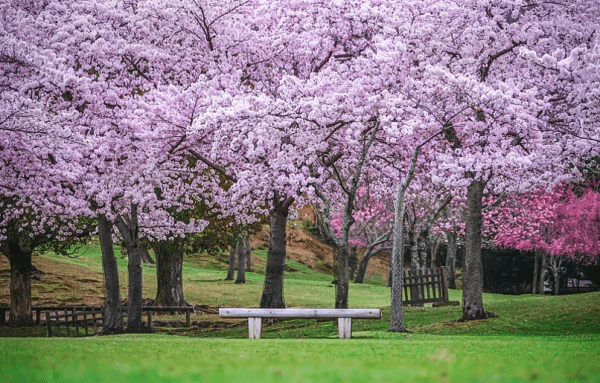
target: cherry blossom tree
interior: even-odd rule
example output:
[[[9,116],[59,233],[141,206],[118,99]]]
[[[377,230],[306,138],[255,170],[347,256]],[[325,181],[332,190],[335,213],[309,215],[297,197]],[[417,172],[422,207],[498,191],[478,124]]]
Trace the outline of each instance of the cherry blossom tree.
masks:
[[[486,224],[493,227],[495,232],[494,241],[499,245],[523,251],[532,251],[543,261],[542,272],[537,275],[540,282],[534,276],[534,285],[539,283],[543,291],[544,272],[547,267],[552,271],[555,283],[555,294],[559,294],[561,267],[568,258],[591,263],[595,262],[598,256],[598,246],[600,239],[598,228],[598,206],[600,195],[591,188],[587,188],[577,194],[575,186],[559,185],[549,192],[542,190],[533,193],[515,196],[502,204],[496,209],[486,214]]]
[[[153,9],[139,6],[134,9],[123,3],[69,2],[48,2],[38,8],[23,5],[12,8],[11,30],[13,34],[44,51],[44,72],[29,82],[53,116],[53,123],[60,119],[62,133],[54,137],[45,136],[44,148],[52,164],[45,180],[56,189],[54,198],[43,198],[42,190],[26,190],[24,186],[20,192],[30,200],[70,206],[67,215],[85,214],[98,216],[104,258],[107,306],[105,331],[118,333],[122,328],[118,283],[112,247],[112,226],[114,221],[128,249],[130,282],[128,331],[139,331],[141,327],[141,272],[140,237],[160,238],[170,233],[180,235],[185,232],[202,230],[203,221],[176,221],[166,208],[181,208],[191,203],[192,190],[200,190],[197,178],[189,178],[189,165],[181,156],[176,157],[166,132],[150,118],[147,105],[153,100],[150,91],[170,76],[162,70],[167,55],[149,42],[157,28],[144,28],[149,20],[142,11],[153,13]]]
[[[544,113],[550,109],[551,93],[538,85],[552,76],[553,69],[538,65],[538,59],[559,49],[569,58],[580,50],[590,51],[594,45],[595,18],[582,23],[581,18],[591,16],[582,10],[585,2],[544,4],[501,1],[484,4],[466,1],[433,1],[412,4],[413,25],[418,24],[422,28],[412,30],[420,36],[409,46],[414,58],[414,85],[408,94],[437,121],[448,144],[445,148],[433,146],[432,159],[443,172],[436,173],[448,188],[467,187],[466,248],[463,294],[463,320],[488,317],[482,303],[481,230],[481,209],[484,188],[494,191],[515,189],[524,190],[532,185],[559,181],[566,171],[566,161],[562,160],[575,146],[568,139],[558,142],[556,133],[543,128],[553,123]],[[568,37],[563,34],[564,27],[570,31]],[[579,39],[570,39],[576,35],[587,37]],[[550,52],[548,35],[553,43]],[[437,25],[445,25],[441,32]]]
[[[8,60],[12,88],[2,92],[7,117],[28,114],[18,120],[46,126],[59,134],[44,135],[37,141],[27,134],[27,166],[46,169],[45,189],[35,188],[34,177],[26,176],[18,191],[21,202],[46,201],[68,207],[64,217],[97,216],[106,256],[105,271],[113,270],[112,230],[115,225],[129,252],[130,292],[129,328],[136,332],[141,326],[140,238],[162,239],[202,230],[206,223],[199,220],[176,221],[170,211],[186,208],[203,199],[242,224],[254,222],[261,213],[270,216],[271,238],[261,307],[284,307],[283,280],[286,223],[291,204],[316,199],[316,189],[329,199],[345,194],[340,247],[345,255],[362,166],[376,173],[389,190],[396,187],[392,260],[392,331],[405,331],[401,304],[405,203],[413,178],[423,179],[423,169],[431,169],[431,182],[467,199],[463,320],[487,318],[482,299],[481,230],[483,190],[520,192],[568,178],[567,160],[593,152],[597,81],[598,11],[592,0],[545,3],[515,0],[349,1],[345,2],[285,1],[105,1],[3,2],[6,44],[42,66],[32,77],[26,75],[32,66]],[[332,186],[336,171],[351,182]],[[377,145],[377,150],[367,163],[368,145]],[[118,287],[110,309],[117,313]],[[23,174],[23,170],[13,167],[2,172]],[[40,168],[39,159],[51,163]],[[42,190],[54,191],[49,198]]]
[[[349,243],[354,246],[360,247],[364,250],[360,262],[358,266],[354,283],[363,283],[369,260],[383,252],[391,250],[391,228],[392,222],[391,218],[392,210],[386,189],[382,190],[383,193],[378,192],[372,178],[378,176],[368,172],[365,176],[367,186],[357,190],[356,209],[353,215],[355,222],[350,231],[350,238]],[[342,215],[338,212],[332,216],[331,225],[336,234],[339,233],[342,221]]]

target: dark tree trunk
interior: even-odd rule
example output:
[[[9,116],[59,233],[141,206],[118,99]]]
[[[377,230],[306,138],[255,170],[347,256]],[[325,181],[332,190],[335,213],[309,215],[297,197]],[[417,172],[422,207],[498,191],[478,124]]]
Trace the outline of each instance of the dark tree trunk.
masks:
[[[237,277],[235,281],[236,284],[245,284],[245,280],[246,262],[246,238],[240,237],[237,243],[236,249],[238,257],[238,266]]]
[[[354,283],[363,283],[366,272],[368,265],[369,260],[383,251],[391,251],[393,247],[381,245],[388,240],[391,232],[388,233],[383,235],[378,238],[371,244],[367,247],[359,264]]]
[[[34,324],[32,319],[31,308],[32,304],[31,297],[31,281],[32,259],[32,251],[28,249],[24,250],[20,246],[18,238],[12,239],[8,238],[8,255],[10,266],[10,312],[8,326],[18,327],[29,326]]]
[[[141,253],[139,248],[135,243],[129,248],[128,277],[128,307],[127,332],[141,332],[142,328],[143,316],[142,309],[143,305],[142,284],[142,272]]]
[[[535,255],[534,253],[534,268],[533,281],[532,286],[533,284],[533,289],[532,294],[536,294],[538,293],[539,279],[539,270],[540,266],[539,262],[539,258],[536,253]]]
[[[260,306],[262,308],[285,308],[285,304],[283,294],[283,285],[286,251],[286,234],[287,218],[289,210],[289,206],[293,203],[293,199],[289,198],[281,202],[276,195],[273,209],[270,213],[270,235],[264,286]]]
[[[230,247],[229,256],[229,267],[227,276],[224,280],[232,280],[234,279],[235,271],[236,249],[235,245]]]
[[[427,267],[428,243],[427,245],[429,232],[428,228],[425,228],[420,231],[417,237],[418,259],[418,264],[419,266],[417,271],[420,275],[424,275]],[[419,286],[418,291],[418,295],[419,299],[425,299],[424,286]],[[417,280],[420,284],[426,282],[422,277]],[[414,304],[414,306],[424,306],[424,304]]]
[[[143,320],[142,309],[143,305],[142,286],[142,276],[141,249],[139,235],[137,208],[137,204],[132,204],[131,209],[130,218],[127,223],[121,216],[117,216],[116,224],[123,239],[126,245],[128,253],[128,315],[126,331],[132,333],[143,332]]]
[[[419,235],[418,235],[411,231],[409,234],[409,239],[411,255],[411,262],[410,273],[412,276],[416,276],[422,273],[423,269],[421,262],[421,255],[419,247]],[[410,287],[411,299],[414,300],[422,300],[423,298],[422,290],[419,285],[415,285]],[[413,303],[412,306],[424,306],[424,303]],[[413,281],[419,283],[421,279],[413,279]]]
[[[437,268],[437,255],[440,243],[440,239],[439,235],[436,235],[432,241],[430,241],[429,246],[430,246],[431,254],[430,253],[431,260],[430,267],[432,270]]]
[[[357,268],[357,249],[354,245],[350,250],[349,257],[349,280],[350,280],[354,279]]]
[[[251,264],[251,251],[252,251],[249,239],[246,236],[245,241],[246,261],[246,271],[250,272],[252,271]]]
[[[354,283],[363,283],[366,272],[368,265],[369,260],[373,257],[374,253],[372,252],[365,251],[365,252],[358,266],[356,277],[354,281]]]
[[[155,264],[155,262],[152,258],[149,252],[148,247],[147,245],[142,245],[141,248],[141,255],[142,263],[149,264]]]
[[[335,307],[337,309],[344,309],[348,308],[349,277],[348,247],[343,246],[341,247],[337,246],[335,247],[334,262],[336,284]]]
[[[437,268],[437,250],[438,244],[436,243],[432,244],[430,244],[430,269],[432,270],[436,268]]]
[[[182,276],[183,247],[174,241],[167,242],[157,242],[152,245],[156,257],[157,287],[157,293],[154,304],[156,306],[173,306],[178,307],[188,306],[184,298]]]
[[[446,232],[448,244],[447,248],[446,261],[446,265],[448,272],[448,287],[452,289],[456,289],[456,264],[457,242],[457,233],[448,231],[450,232]]]
[[[112,222],[108,221],[104,215],[99,214],[97,217],[98,221],[98,232],[102,255],[102,261],[104,276],[105,297],[102,334],[105,335],[123,333],[124,329],[123,318],[121,308],[119,285],[118,269],[113,247],[112,234]]]
[[[483,270],[481,250],[482,239],[481,237],[482,215],[482,204],[483,192],[485,185],[483,181],[472,181],[467,189],[467,206],[466,229],[466,249],[464,262],[463,283],[462,289],[463,293],[463,314],[461,321],[483,319],[496,315],[484,311],[483,304]]]

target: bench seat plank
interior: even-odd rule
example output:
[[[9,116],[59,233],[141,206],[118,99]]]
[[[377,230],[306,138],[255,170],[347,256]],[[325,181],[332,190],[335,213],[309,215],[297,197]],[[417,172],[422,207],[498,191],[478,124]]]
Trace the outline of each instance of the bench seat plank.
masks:
[[[312,309],[300,308],[278,309],[242,308],[219,308],[219,316],[223,317],[240,318],[260,317],[263,318],[358,318],[377,319],[381,318],[381,309]]]

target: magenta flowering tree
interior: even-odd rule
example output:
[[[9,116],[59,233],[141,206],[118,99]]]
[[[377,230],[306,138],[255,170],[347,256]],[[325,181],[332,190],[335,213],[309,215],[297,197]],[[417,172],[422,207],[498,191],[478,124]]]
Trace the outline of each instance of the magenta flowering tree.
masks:
[[[547,267],[552,272],[555,282],[555,294],[559,293],[561,269],[564,261],[569,258],[590,263],[595,262],[598,256],[598,246],[600,239],[598,227],[600,195],[590,187],[580,191],[577,187],[566,185],[558,185],[551,191],[540,190],[534,193],[519,195],[505,201],[494,210],[486,214],[486,225],[493,227],[495,233],[494,242],[501,246],[508,247],[523,251],[533,251],[536,255],[536,267],[534,271],[534,285],[540,293],[543,293],[544,274]],[[538,260],[542,260],[541,273],[538,267]]]

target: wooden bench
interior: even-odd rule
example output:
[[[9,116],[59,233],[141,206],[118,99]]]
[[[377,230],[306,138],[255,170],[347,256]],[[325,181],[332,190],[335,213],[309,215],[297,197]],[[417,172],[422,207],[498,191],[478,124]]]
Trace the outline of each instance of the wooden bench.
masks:
[[[185,327],[191,327],[191,313],[195,308],[191,306],[143,306],[143,311],[147,311],[147,323],[148,327],[152,327],[152,312],[184,312],[185,310],[186,316],[186,322]]]
[[[381,319],[381,309],[300,309],[296,308],[284,309],[237,308],[219,308],[219,316],[223,317],[238,318],[248,318],[249,336],[250,339],[260,339],[262,332],[262,318],[274,318],[279,319],[290,318],[297,318],[338,319],[339,339],[351,338],[352,330],[352,326],[351,322],[352,318],[369,319]]]

